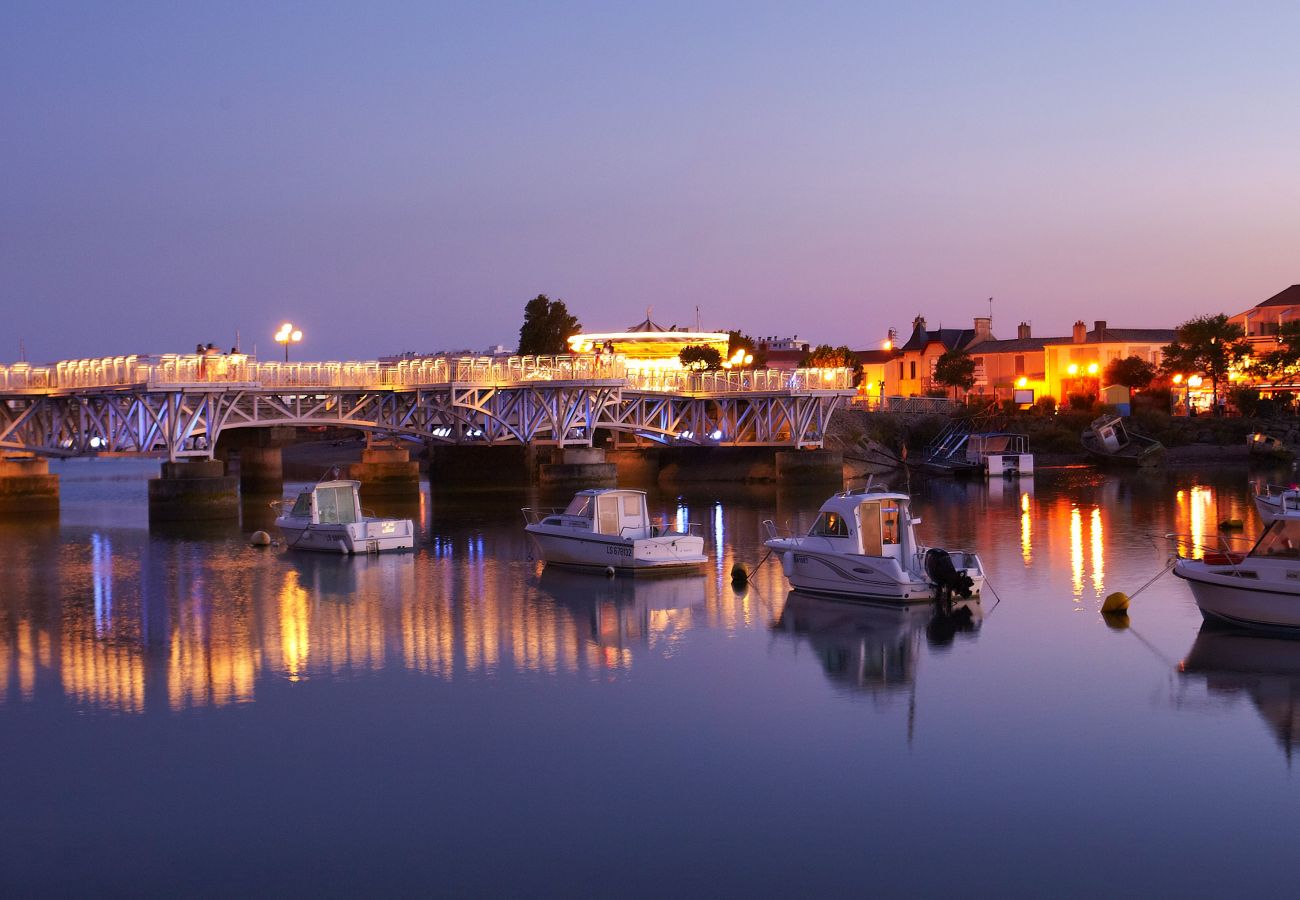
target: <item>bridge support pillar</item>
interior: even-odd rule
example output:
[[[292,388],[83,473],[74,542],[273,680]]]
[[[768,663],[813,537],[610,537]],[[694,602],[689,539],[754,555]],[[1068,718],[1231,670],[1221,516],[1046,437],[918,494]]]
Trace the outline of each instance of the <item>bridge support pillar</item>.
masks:
[[[559,452],[560,461],[539,465],[539,485],[545,487],[587,488],[606,487],[618,487],[618,467],[616,463],[606,461],[606,450],[599,448],[585,448],[566,448]]]
[[[280,493],[283,489],[283,469],[282,452],[280,447],[267,447],[245,446],[239,450],[239,478],[241,491],[247,493]]]
[[[388,444],[376,444],[363,449],[361,462],[352,464],[349,469],[352,478],[361,482],[361,493],[373,497],[414,499],[419,496],[419,463],[410,459],[409,451],[404,447]]]
[[[843,488],[843,458],[841,453],[827,450],[794,450],[777,452],[775,461],[778,483],[788,485],[822,485]]]
[[[59,480],[57,475],[49,474],[48,460],[38,457],[0,457],[0,515],[59,512]]]
[[[171,522],[234,519],[239,517],[238,478],[225,475],[225,464],[220,460],[196,460],[183,462],[163,462],[161,476],[148,482],[148,500],[150,521]]]

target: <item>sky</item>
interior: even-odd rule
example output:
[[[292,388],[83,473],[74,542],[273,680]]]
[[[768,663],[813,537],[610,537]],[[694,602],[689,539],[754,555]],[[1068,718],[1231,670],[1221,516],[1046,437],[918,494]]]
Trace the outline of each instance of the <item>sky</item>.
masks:
[[[1197,314],[1240,311],[1300,280],[1300,6],[1290,3],[774,3],[219,2],[7,0],[0,14],[0,360],[49,360],[130,353],[184,352],[209,341],[275,358],[274,331],[288,319],[305,333],[297,358],[341,359],[516,343],[524,304],[539,293],[563,300],[588,331],[622,330],[652,310],[660,323],[728,329],[867,348],[923,314],[930,326],[967,327],[993,303],[994,333],[1010,338],[1023,320],[1039,335],[1066,335],[1076,318],[1124,327],[1171,327]]]

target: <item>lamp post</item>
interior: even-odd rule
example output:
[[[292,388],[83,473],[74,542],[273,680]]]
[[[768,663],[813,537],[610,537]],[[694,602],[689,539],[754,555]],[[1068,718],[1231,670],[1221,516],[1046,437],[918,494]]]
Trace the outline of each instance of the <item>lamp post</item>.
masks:
[[[285,362],[289,362],[289,345],[292,343],[297,343],[301,341],[303,335],[301,330],[294,329],[293,325],[285,321],[275,335],[274,340],[284,345]]]

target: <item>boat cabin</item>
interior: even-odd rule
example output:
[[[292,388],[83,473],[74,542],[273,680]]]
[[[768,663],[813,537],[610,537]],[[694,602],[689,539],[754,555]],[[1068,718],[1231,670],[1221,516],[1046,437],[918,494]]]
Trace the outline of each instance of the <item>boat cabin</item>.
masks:
[[[1269,525],[1249,553],[1251,557],[1279,559],[1300,559],[1300,519],[1290,518],[1277,518]]]
[[[914,549],[913,527],[920,520],[910,518],[908,494],[873,491],[858,491],[837,494],[824,503],[817,519],[808,532],[808,536],[828,539],[836,549],[846,552],[881,558],[894,558],[902,566]]]
[[[645,492],[636,490],[614,489],[591,489],[578,492],[559,516],[548,516],[541,524],[556,525],[599,534],[637,540],[658,536],[664,529],[651,523],[647,511]]]
[[[1126,428],[1122,417],[1113,416],[1097,418],[1090,426],[1101,449],[1107,452],[1114,453],[1129,445],[1131,438]]]
[[[292,517],[308,519],[313,525],[344,525],[357,523],[363,520],[359,496],[360,481],[337,480],[317,484],[314,488],[300,493],[288,515]]]

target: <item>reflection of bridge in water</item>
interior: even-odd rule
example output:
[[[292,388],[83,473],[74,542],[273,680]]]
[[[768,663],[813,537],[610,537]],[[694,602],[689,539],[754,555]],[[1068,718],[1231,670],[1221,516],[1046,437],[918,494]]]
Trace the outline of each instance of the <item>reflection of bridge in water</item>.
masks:
[[[65,361],[50,366],[0,365],[0,450],[71,456],[101,452],[166,453],[170,458],[211,457],[219,435],[230,430],[284,426],[340,426],[427,442],[475,445],[526,444],[588,447],[599,429],[624,442],[724,446],[821,447],[829,415],[854,394],[852,369],[686,371],[636,367],[625,360],[582,356],[479,358],[428,357],[395,362],[259,362],[249,356],[192,354]]]
[[[213,555],[211,547],[108,530],[68,544],[62,561],[53,571],[36,565],[41,535],[11,543],[4,562],[13,575],[9,599],[0,605],[0,703],[29,701],[51,691],[84,708],[133,713],[250,703],[270,683],[322,677],[359,678],[394,669],[445,680],[506,676],[512,673],[616,676],[652,655],[666,655],[693,628],[761,628],[770,615],[752,592],[737,592],[722,583],[729,553],[711,576],[630,581],[544,572],[509,560],[522,557],[525,546],[497,545],[489,555],[480,537],[440,539],[425,554],[346,559],[310,554],[259,554],[251,569],[243,552]],[[777,566],[767,566],[762,574],[764,594],[777,597],[782,576]]]

